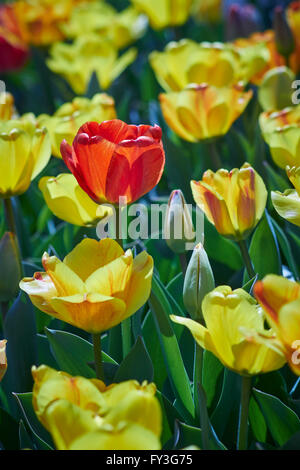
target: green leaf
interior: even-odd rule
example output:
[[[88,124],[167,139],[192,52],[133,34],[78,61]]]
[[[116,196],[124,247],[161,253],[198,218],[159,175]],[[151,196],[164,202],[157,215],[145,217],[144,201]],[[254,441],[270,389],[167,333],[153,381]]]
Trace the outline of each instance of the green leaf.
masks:
[[[173,313],[166,294],[160,285],[155,275],[152,284],[152,291],[150,297],[150,307],[154,317],[156,329],[158,334],[169,379],[175,395],[180,401],[192,420],[194,417],[194,405],[192,395],[191,386],[183,361],[177,340],[169,317]]]
[[[267,434],[267,426],[263,415],[261,411],[259,406],[256,401],[253,397],[251,397],[249,405],[249,420],[252,431],[254,436],[257,441],[261,443],[265,443],[266,442]]]
[[[241,377],[237,374],[225,368],[224,373],[223,385],[221,395],[218,403],[211,417],[211,423],[220,439],[229,447],[233,447],[236,442],[236,433],[238,422],[239,408],[236,404],[240,402],[240,395]]]
[[[19,282],[21,278],[21,267],[18,255],[18,242],[15,235],[7,231],[3,236],[0,241],[0,302],[4,302],[9,301],[15,298],[19,291]]]
[[[21,420],[19,424],[19,435],[20,449],[23,450],[34,450],[34,445],[32,441],[24,424],[23,420]]]
[[[209,258],[214,260],[222,264],[226,264],[230,268],[235,271],[241,270],[243,266],[243,262],[240,251],[236,244],[230,240],[225,238],[220,235],[212,224],[205,218],[205,249]],[[226,256],[223,254],[226,253]]]
[[[52,450],[52,440],[50,435],[41,424],[38,420],[34,411],[32,403],[32,393],[16,393],[14,395],[25,419],[27,425],[32,433],[32,438],[34,442],[38,449],[43,450]]]
[[[300,432],[298,432],[290,438],[281,448],[281,450],[300,450]]]
[[[0,441],[6,450],[15,450],[19,449],[18,428],[18,423],[4,410],[0,407]]]
[[[270,433],[278,445],[282,446],[296,433],[300,431],[300,420],[294,411],[288,407],[280,400],[278,398],[255,389],[253,389],[253,393],[260,407],[266,421]]]
[[[284,232],[274,219],[271,219],[272,221],[273,226],[275,230],[280,247],[287,261],[289,267],[296,281],[299,277],[298,271],[289,241]]]
[[[157,390],[156,395],[160,403],[162,412],[162,430],[161,441],[163,446],[173,437],[174,431],[175,421],[181,419],[181,417],[174,406],[172,404],[162,393]]]
[[[203,355],[202,383],[204,389],[206,394],[207,403],[207,407],[210,408],[220,392],[224,367],[221,363],[210,351],[204,350]]]
[[[127,380],[134,379],[141,383],[145,380],[152,383],[154,374],[151,359],[146,349],[143,339],[139,336],[136,341],[133,347],[129,353],[124,359],[120,365],[114,377],[114,382],[118,383]]]
[[[50,344],[53,355],[60,369],[72,375],[80,375],[89,378],[95,378],[95,372],[88,364],[94,363],[94,353],[92,344],[80,337],[68,332],[55,330],[51,330],[46,328],[45,331]],[[102,357],[103,361],[113,364],[118,364],[112,359],[106,353],[102,352]]]
[[[175,432],[175,449],[181,449],[188,446],[193,445],[197,445],[201,450],[202,446],[202,433],[201,429],[181,422],[177,422],[177,432]],[[215,435],[210,438],[211,450],[226,450],[226,448],[218,439]]]
[[[281,263],[279,250],[276,235],[270,218],[266,210],[263,218],[256,229],[252,238],[249,250],[249,254],[253,264],[254,270],[257,274],[259,279],[261,279],[266,275],[271,273],[276,274],[281,274]],[[248,278],[247,274],[245,272],[244,284]]]
[[[159,389],[162,390],[165,382],[167,378],[167,371],[165,363],[162,359],[162,350],[158,335],[153,333],[157,330],[156,329],[154,319],[151,311],[149,311],[145,317],[144,321],[142,325],[142,335],[148,352],[150,356],[154,371],[154,378],[153,380]]]
[[[28,297],[21,293],[8,312],[4,322],[4,336],[7,340],[7,360],[9,365],[1,385],[2,385],[9,399],[9,405],[14,416],[16,411],[15,402],[12,398],[11,392],[24,392],[32,390],[33,381],[31,373],[31,367],[37,363],[37,349],[36,334],[35,317],[33,307]]]

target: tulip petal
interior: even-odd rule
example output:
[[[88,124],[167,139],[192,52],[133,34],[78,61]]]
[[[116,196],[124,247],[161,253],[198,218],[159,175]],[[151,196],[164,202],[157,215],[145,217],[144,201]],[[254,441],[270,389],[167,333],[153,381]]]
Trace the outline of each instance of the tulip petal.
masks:
[[[99,427],[91,412],[86,411],[64,399],[56,400],[52,405],[51,403],[46,411],[46,420],[48,429],[51,434],[54,441],[55,445],[58,450],[67,450],[71,448],[73,442],[82,436],[87,436],[92,432],[98,429]]]
[[[152,282],[153,266],[153,259],[148,253],[144,251],[137,256],[133,261],[132,269],[132,273],[130,281],[128,288],[126,300],[127,306],[126,317],[128,317],[135,313],[140,308],[146,303],[150,295]]]
[[[290,222],[300,227],[300,196],[296,190],[286,190],[283,194],[278,191],[272,191],[271,196],[274,207],[279,215]]]
[[[86,287],[88,292],[97,292],[103,295],[115,297],[125,300],[127,297],[128,283],[131,277],[133,258],[132,251],[128,250],[125,254],[112,261],[104,266],[101,267],[89,276],[86,282]]]
[[[55,286],[50,276],[46,273],[35,273],[34,278],[24,278],[20,282],[20,288],[29,295],[32,302],[37,308],[43,312],[52,315],[56,313],[51,306],[50,301],[52,297],[57,296],[57,291]]]
[[[54,316],[75,326],[91,333],[99,333],[111,328],[119,323],[124,319],[126,312],[126,305],[124,301],[117,298],[106,296],[96,293],[90,293],[92,294],[80,295],[81,294],[65,297],[56,297],[51,299],[51,305],[55,311]]]
[[[75,294],[82,293],[82,294],[86,291],[84,283],[78,275],[68,267],[68,265],[60,260],[54,256],[49,257],[48,253],[44,253],[42,260],[43,266],[48,275],[50,276],[57,290],[58,296],[67,296]]]
[[[159,439],[154,433],[143,427],[135,424],[127,424],[115,430],[114,429],[104,428],[97,431],[85,434],[74,441],[70,447],[70,450],[161,450],[161,445]]]
[[[64,258],[64,263],[85,282],[88,277],[98,269],[110,263],[124,254],[124,251],[116,241],[108,238],[98,241],[93,239],[85,238]]]
[[[170,319],[176,323],[181,324],[185,326],[189,329],[197,343],[203,348],[210,351],[216,355],[218,354],[212,340],[211,336],[207,328],[206,328],[199,323],[191,319],[186,318],[173,315],[170,316]]]

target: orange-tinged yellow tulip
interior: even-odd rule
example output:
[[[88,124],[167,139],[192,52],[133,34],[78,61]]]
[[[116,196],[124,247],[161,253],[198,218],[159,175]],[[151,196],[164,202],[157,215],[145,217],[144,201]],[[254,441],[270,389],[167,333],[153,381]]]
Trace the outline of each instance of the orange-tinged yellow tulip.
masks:
[[[150,25],[153,29],[158,30],[171,26],[176,26],[181,25],[186,22],[189,16],[193,0],[131,0],[131,2],[138,11],[147,15],[149,19]]]
[[[61,28],[61,25],[68,20],[75,5],[82,2],[83,0],[62,0],[58,1],[48,0],[18,0],[13,3],[13,7],[25,39],[28,43],[36,45],[48,45],[64,38]],[[84,0],[86,2],[90,0]]]
[[[117,47],[108,39],[99,37],[95,32],[78,37],[72,44],[57,42],[51,48],[50,53],[50,57],[47,61],[48,67],[54,72],[64,77],[77,94],[84,94],[94,71],[102,89],[107,89],[114,80],[135,60],[137,53],[136,48],[131,48],[119,56]]]
[[[171,316],[172,320],[189,328],[197,343],[202,347],[210,351],[228,368],[242,375],[254,375],[278,369],[284,365],[285,359],[280,347],[280,344],[273,331],[264,328],[264,317],[255,300],[243,289],[231,290],[230,286],[220,286],[205,296],[202,305],[202,311],[206,327],[195,321],[184,317]],[[264,343],[260,342],[262,336]]]
[[[27,119],[20,119],[16,120],[0,121],[0,197],[5,198],[24,193],[28,188],[32,180],[42,171],[49,161],[51,154],[51,147],[50,138],[46,128],[36,125],[31,121]]]
[[[75,38],[91,32],[96,32],[99,36],[109,38],[118,48],[122,49],[142,36],[146,29],[148,21],[146,16],[138,12],[135,8],[131,7],[119,12],[110,5],[104,2],[93,2],[89,4],[84,3],[73,9],[71,17],[69,21],[60,27],[68,38]]]
[[[93,121],[100,122],[117,118],[116,117],[116,113],[114,99],[108,95],[103,93],[95,94],[92,99],[81,97],[76,97],[72,102],[63,104],[52,116],[44,114],[40,115],[37,119],[39,123],[47,128],[51,138],[52,150],[52,154],[57,157],[61,158],[60,145],[64,139],[71,145],[80,127],[85,123],[89,121]]]
[[[193,15],[197,20],[201,22],[216,23],[220,21],[222,16],[222,0],[195,0],[193,6]]]
[[[229,172],[227,170],[221,169],[215,173],[210,170],[205,172],[201,181],[192,181],[191,186],[195,202],[206,215],[209,221],[214,224],[218,232],[222,235],[237,241],[243,240],[250,234],[261,218],[265,209],[267,198],[267,191],[262,179],[247,162],[239,169],[234,169]]]
[[[284,352],[289,365],[296,374],[300,376],[300,364],[298,351],[300,344],[300,284],[296,282],[287,279],[281,276],[271,275],[267,275],[263,280],[256,283],[254,287],[254,293],[258,301],[263,308],[266,314],[268,322],[276,333],[283,346]]]
[[[268,30],[261,33],[254,33],[248,38],[241,38],[234,41],[234,45],[246,62],[249,61],[258,66],[256,73],[252,76],[251,81],[256,85],[260,85],[265,73],[275,67],[279,67],[285,65],[285,59],[277,51],[275,40],[274,31]]]
[[[287,167],[287,174],[295,189],[288,189],[282,193],[278,191],[272,191],[271,196],[274,207],[280,216],[284,218],[295,225],[300,226],[300,167]]]
[[[156,392],[156,385],[144,382],[140,385],[137,381],[131,380],[117,384],[112,384],[107,387],[102,381],[95,379],[88,379],[81,377],[74,377],[64,372],[57,371],[47,366],[41,366],[32,370],[34,379],[33,396],[33,407],[38,418],[51,434],[58,449],[73,449],[77,448],[88,449],[136,449],[151,448],[160,449],[159,437],[161,433],[162,417],[159,402],[155,396]],[[150,439],[147,448],[146,437]],[[137,433],[142,434],[139,438]],[[133,438],[135,434],[137,441]]]
[[[293,33],[294,39],[296,44],[296,48],[295,52],[291,55],[289,59],[291,68],[298,74],[300,70],[300,41],[299,37],[300,23],[300,1],[293,1],[288,7],[286,11],[288,22],[290,26]]]
[[[83,190],[79,185],[76,179],[73,175],[68,173],[69,174],[61,174],[56,177],[43,177],[39,182],[39,188],[41,191],[48,207],[55,216],[65,221],[74,225],[91,227],[97,225],[99,221],[111,214],[111,210],[107,207],[96,204]]]
[[[6,346],[7,340],[1,340],[0,343],[0,381],[2,380],[6,372],[7,368],[6,348]]]
[[[136,312],[147,301],[150,294],[153,269],[153,259],[144,251],[134,258],[131,250],[124,251],[115,240],[105,239],[98,241],[86,238],[81,242],[61,261],[54,256],[44,254],[42,260],[45,272],[35,274],[33,278],[24,278],[20,284],[21,289],[28,293],[34,305],[42,311],[91,333],[99,333],[113,327]]]
[[[291,108],[286,108],[280,111],[271,111],[262,113],[259,119],[260,125],[264,139],[270,148],[271,155],[274,161],[279,167],[284,169],[287,166],[300,166],[300,104]]]
[[[11,93],[5,92],[1,92],[0,95],[0,121],[6,121],[12,119],[15,112],[14,101],[14,99]]]
[[[179,91],[183,89],[191,83],[199,84],[204,83],[218,87],[223,87],[230,86],[237,83],[242,80],[248,81],[239,53],[232,46],[221,43],[207,43],[209,42],[198,43],[189,39],[183,39],[177,42],[172,42],[167,45],[163,52],[154,51],[150,54],[149,59],[151,65],[161,86],[167,91]]]
[[[160,94],[160,102],[164,118],[173,131],[185,140],[194,142],[219,136],[226,134],[235,120],[242,114],[252,96],[252,91],[245,92],[242,87],[235,85],[231,87],[219,88],[205,84],[198,85],[192,84],[181,91],[164,94]]]

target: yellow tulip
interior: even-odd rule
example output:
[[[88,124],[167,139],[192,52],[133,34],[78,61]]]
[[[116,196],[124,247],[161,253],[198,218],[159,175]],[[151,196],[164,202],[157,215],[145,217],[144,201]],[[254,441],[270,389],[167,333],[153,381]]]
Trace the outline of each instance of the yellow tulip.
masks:
[[[12,119],[15,111],[14,104],[14,99],[13,97],[10,93],[6,92],[1,92],[0,95],[0,121],[6,121]]]
[[[282,193],[278,191],[272,191],[271,194],[272,201],[275,208],[279,215],[295,225],[300,226],[300,167],[287,167],[287,174],[295,189],[288,189]]]
[[[283,109],[291,104],[291,92],[293,83],[295,79],[295,75],[287,66],[280,66],[282,67],[273,68],[265,74],[258,91],[258,100],[261,106],[264,111],[277,110]]]
[[[254,294],[266,313],[267,319],[270,324],[277,335],[283,346],[284,353],[289,364],[293,371],[300,376],[300,363],[298,350],[300,345],[300,284],[289,280],[281,276],[271,275],[267,275],[263,280],[256,283],[254,287]]]
[[[300,5],[299,1],[293,1],[288,7],[286,11],[288,22],[293,34],[295,42],[296,47],[294,53],[290,57],[290,65],[293,70],[298,74],[300,70],[300,41],[299,37],[300,23]]]
[[[88,411],[92,414],[102,414],[108,409],[101,390],[106,387],[102,382],[96,379],[87,379],[83,377],[74,377],[67,373],[62,371],[57,371],[47,366],[43,365],[37,368],[33,366],[32,373],[34,381],[33,394],[33,408],[38,418],[48,430],[47,417],[46,412],[50,404],[57,400],[66,400],[71,403],[78,406],[84,410]]]
[[[148,429],[134,423],[121,422],[118,426],[114,427],[107,423],[100,422],[98,423],[89,416],[77,406],[63,400],[59,400],[50,405],[47,414],[50,432],[58,450],[157,450],[161,449],[159,438],[152,432]]]
[[[92,226],[96,226],[99,221],[108,216],[111,212],[109,208],[104,206],[100,206],[93,201],[82,189],[79,185],[75,177],[71,174],[61,174],[56,177],[43,177],[39,182],[39,188],[41,191],[48,207],[55,216],[65,221],[74,225],[90,227]]]
[[[271,111],[262,113],[259,119],[260,125],[264,139],[269,146],[273,160],[279,167],[284,169],[287,165],[291,166],[300,166],[300,104],[292,108],[286,108],[281,111]]]
[[[187,21],[190,13],[193,0],[131,0],[132,3],[138,11],[147,15],[149,19],[150,25],[153,29],[158,30],[171,26],[176,26],[181,25]]]
[[[203,176],[202,181],[192,181],[191,186],[195,202],[206,215],[209,221],[214,224],[218,232],[222,235],[234,240],[239,241],[247,238],[262,217],[265,209],[267,198],[267,191],[262,179],[248,163],[245,163],[240,170],[235,168],[229,172],[227,170],[221,169],[215,173],[210,170],[206,171]]]
[[[122,49],[139,38],[144,34],[147,24],[147,17],[131,7],[119,12],[110,5],[105,3],[93,2],[94,3],[80,5],[73,10],[70,20],[66,24],[62,25],[62,29],[66,36],[70,38],[75,38],[91,32],[96,32],[101,36],[109,39],[114,43],[116,47]]]
[[[195,0],[193,6],[193,16],[201,22],[217,23],[221,20],[222,14],[222,0]]]
[[[78,130],[84,123],[92,121],[102,122],[102,121],[114,119],[116,118],[116,113],[114,99],[106,94],[103,93],[97,94],[91,99],[80,97],[76,97],[72,102],[64,104],[51,116],[44,114],[40,115],[37,119],[39,123],[47,128],[51,138],[52,150],[52,154],[57,157],[61,158],[60,147],[61,142],[65,139],[67,143],[71,145],[76,135]]]
[[[243,72],[242,65],[239,53],[232,46],[219,43],[198,43],[188,39],[184,39],[177,42],[172,42],[168,44],[163,52],[153,51],[149,57],[150,63],[161,86],[167,91],[179,91],[185,88],[188,84],[193,83],[197,84],[206,83],[218,87],[224,87],[233,85],[246,78]]]
[[[147,301],[150,294],[153,269],[153,260],[146,252],[142,252],[134,260],[131,249],[124,252],[117,242],[111,239],[105,239],[98,241],[86,238],[81,242],[61,261],[54,256],[50,257],[46,252],[43,256],[42,261],[45,272],[35,274],[33,278],[24,278],[20,284],[21,289],[28,293],[33,304],[42,311],[91,333],[96,334],[111,328],[135,313]]]
[[[182,91],[164,94],[160,94],[160,102],[164,118],[173,131],[185,140],[194,142],[219,136],[226,134],[235,120],[239,117],[246,107],[252,95],[252,91],[245,92],[242,88],[236,85],[225,88],[218,88],[204,84],[200,85],[191,84]]]
[[[145,382],[141,385],[133,380],[107,386],[99,380],[80,377],[74,377],[64,372],[57,371],[47,366],[41,366],[32,370],[34,380],[33,395],[33,407],[38,418],[51,434],[58,449],[73,449],[77,448],[88,449],[127,449],[160,448],[159,438],[161,433],[162,417],[159,402],[155,396],[156,392],[156,385]],[[150,439],[148,445],[146,437]]]
[[[51,146],[49,134],[44,127],[40,127],[29,120],[25,119],[0,121],[0,197],[5,198],[24,193],[28,188],[32,180],[42,171],[49,161],[51,154]]]
[[[77,94],[84,94],[94,71],[102,89],[107,89],[116,78],[135,60],[137,53],[136,49],[132,48],[128,50],[118,57],[118,51],[115,45],[107,39],[103,39],[95,33],[77,37],[72,45],[60,42],[55,43],[51,48],[50,53],[50,57],[47,61],[48,67],[54,72],[63,76]]]
[[[1,340],[0,343],[0,381],[2,380],[6,372],[7,368],[6,348],[6,346],[7,340]]]
[[[210,351],[228,368],[242,375],[254,375],[268,372],[278,369],[284,365],[285,358],[280,348],[280,344],[273,331],[264,328],[264,318],[261,311],[253,298],[242,289],[233,290],[228,286],[220,286],[205,296],[202,305],[202,311],[206,327],[195,321],[184,317],[172,316],[172,320],[189,328],[197,343],[202,347]],[[264,338],[264,344],[260,342],[260,337]]]

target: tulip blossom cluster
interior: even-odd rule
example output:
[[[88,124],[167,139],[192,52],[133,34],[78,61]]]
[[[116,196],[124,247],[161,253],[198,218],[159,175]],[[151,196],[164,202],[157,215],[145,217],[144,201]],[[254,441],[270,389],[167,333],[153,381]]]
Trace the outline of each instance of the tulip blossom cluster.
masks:
[[[0,6],[0,420],[0,449],[115,451],[160,451],[195,458],[197,450],[299,449],[300,303],[300,99],[298,77],[300,69],[300,1],[290,1],[285,8],[264,1],[235,3],[218,0],[131,0],[127,3],[98,0],[14,0]]]

